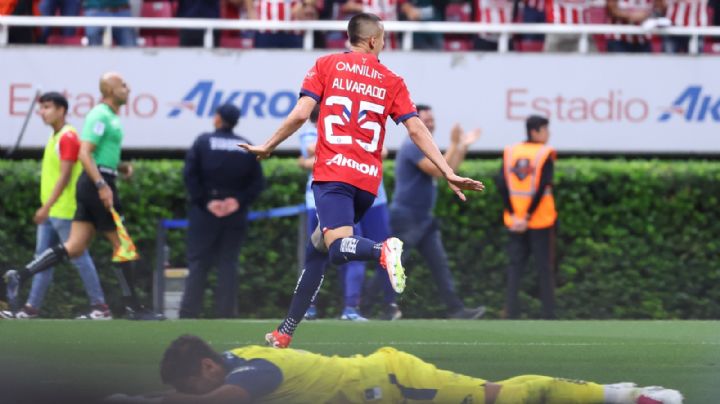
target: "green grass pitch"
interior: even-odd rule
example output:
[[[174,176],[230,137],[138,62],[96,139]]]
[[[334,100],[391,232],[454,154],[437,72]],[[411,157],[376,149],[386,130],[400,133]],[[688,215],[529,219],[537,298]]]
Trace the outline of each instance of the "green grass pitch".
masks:
[[[686,396],[686,403],[720,403],[720,322],[702,321],[482,321],[408,320],[389,322],[350,323],[331,320],[321,320],[301,324],[292,347],[327,354],[347,355],[370,353],[379,347],[388,345],[414,354],[443,368],[491,380],[498,380],[521,374],[538,374],[588,380],[604,383],[630,381],[643,385],[659,385],[680,390]],[[136,394],[166,389],[159,382],[158,363],[164,349],[171,340],[184,333],[196,334],[206,339],[220,351],[244,345],[262,343],[264,333],[276,326],[278,321],[219,320],[195,321],[135,322],[122,320],[95,322],[46,320],[0,321],[0,397],[2,402],[33,402],[32,397],[40,392],[57,392],[65,394],[81,391],[89,397],[98,397],[117,392]]]

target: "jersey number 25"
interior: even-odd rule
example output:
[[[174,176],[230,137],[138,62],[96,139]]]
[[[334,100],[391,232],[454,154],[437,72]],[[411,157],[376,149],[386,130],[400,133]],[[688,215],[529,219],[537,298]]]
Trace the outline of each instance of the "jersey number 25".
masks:
[[[338,115],[329,115],[325,117],[324,122],[325,135],[328,142],[332,144],[352,144],[352,136],[346,135],[335,135],[333,132],[333,125],[344,125],[349,122],[352,109],[352,100],[344,96],[330,96],[325,101],[326,106],[343,105],[343,111],[342,116]],[[380,137],[381,127],[380,122],[370,121],[361,122],[367,118],[367,113],[370,112],[381,114],[384,112],[384,106],[366,101],[361,101],[357,120],[361,128],[373,131],[373,137],[370,143],[357,139],[356,142],[366,151],[372,153],[377,150]]]

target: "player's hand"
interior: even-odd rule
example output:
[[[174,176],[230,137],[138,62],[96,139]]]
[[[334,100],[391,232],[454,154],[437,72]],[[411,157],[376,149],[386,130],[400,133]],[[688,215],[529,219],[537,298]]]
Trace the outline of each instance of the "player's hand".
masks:
[[[134,173],[134,169],[132,164],[128,162],[119,163],[118,170],[122,176],[122,178],[126,180],[130,179],[133,175]]]
[[[44,206],[41,206],[36,212],[34,216],[34,222],[39,225],[43,223],[48,219],[49,215],[49,208]]]
[[[99,197],[101,201],[107,210],[110,211],[113,206],[113,192],[109,185],[108,187],[107,185],[98,190]]]
[[[457,145],[459,145],[461,141],[463,133],[463,129],[459,123],[457,123],[452,127],[450,139],[452,144]]]
[[[527,230],[528,226],[528,221],[524,218],[520,218],[514,215],[512,217],[512,224],[509,229],[511,232],[518,233],[523,233]]]
[[[485,188],[483,183],[479,181],[469,178],[459,176],[455,174],[452,174],[446,177],[449,186],[458,197],[461,201],[466,201],[466,197],[462,191],[464,190],[473,191],[483,191]]]
[[[415,7],[409,7],[406,11],[406,16],[408,20],[413,21],[419,21],[421,18],[421,13],[419,9]]]
[[[273,149],[265,145],[257,146],[246,144],[238,144],[239,147],[246,150],[251,153],[255,154],[258,160],[268,159],[273,151]]]
[[[465,148],[470,146],[478,140],[481,136],[482,131],[478,128],[477,128],[473,130],[465,133],[462,140],[462,144]]]
[[[224,216],[224,210],[225,210],[223,201],[219,200],[212,200],[207,204],[207,208],[210,213],[219,218]]]
[[[222,201],[223,205],[224,212],[223,216],[227,216],[232,214],[236,212],[240,207],[240,203],[237,199],[232,197],[227,197],[229,198],[226,198]]]

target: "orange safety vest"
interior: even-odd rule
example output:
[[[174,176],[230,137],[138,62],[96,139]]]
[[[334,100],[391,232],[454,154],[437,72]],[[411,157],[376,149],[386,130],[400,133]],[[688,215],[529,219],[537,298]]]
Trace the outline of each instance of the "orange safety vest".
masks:
[[[551,187],[546,187],[545,191],[538,189],[540,182],[542,168],[548,158],[555,160],[556,152],[552,147],[537,143],[523,142],[504,148],[504,179],[508,187],[510,199],[515,216],[520,217],[525,217],[535,194],[543,191],[543,195],[537,208],[529,219],[527,228],[534,229],[541,229],[551,227],[555,223],[557,216],[554,199]],[[507,227],[511,226],[513,222],[511,213],[506,209],[504,213],[504,222]]]

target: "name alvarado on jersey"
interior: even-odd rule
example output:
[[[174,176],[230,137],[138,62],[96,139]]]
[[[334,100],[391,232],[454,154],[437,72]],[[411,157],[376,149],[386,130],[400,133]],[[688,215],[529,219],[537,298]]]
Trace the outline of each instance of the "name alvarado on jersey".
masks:
[[[348,91],[384,100],[386,96],[387,90],[383,88],[349,79],[345,78],[334,78],[331,88]],[[377,80],[382,82],[384,75],[368,65],[360,65],[341,61],[335,64],[336,70],[341,71],[350,72],[358,75]]]

